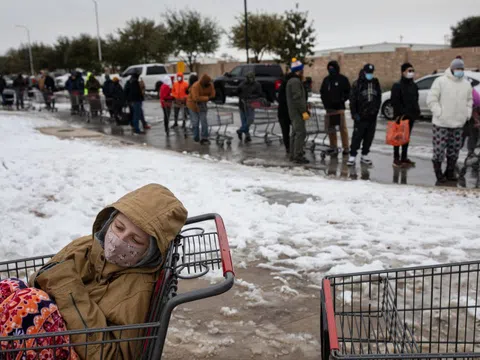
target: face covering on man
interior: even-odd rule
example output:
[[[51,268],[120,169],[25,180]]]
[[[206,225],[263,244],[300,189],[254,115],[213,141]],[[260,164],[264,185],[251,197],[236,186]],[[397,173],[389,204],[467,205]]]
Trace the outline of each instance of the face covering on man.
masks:
[[[453,73],[455,77],[459,78],[459,79],[464,77],[464,71],[462,70],[454,70]]]
[[[366,73],[365,76],[365,78],[369,81],[373,80],[374,78],[374,74],[370,73]]]

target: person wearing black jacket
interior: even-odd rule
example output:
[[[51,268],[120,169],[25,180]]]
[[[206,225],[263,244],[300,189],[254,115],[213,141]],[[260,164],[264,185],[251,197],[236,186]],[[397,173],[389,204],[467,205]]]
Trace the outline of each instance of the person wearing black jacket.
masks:
[[[402,117],[409,120],[410,135],[411,134],[415,121],[420,116],[419,97],[418,87],[414,81],[415,73],[413,66],[409,63],[404,63],[401,67],[402,76],[401,80],[393,85],[391,93],[391,101],[394,111],[394,118]],[[394,147],[394,167],[410,167],[415,166],[415,163],[408,158],[408,151],[409,143],[402,146],[402,152],[400,157],[400,147]]]
[[[113,82],[108,74],[106,74],[104,83],[102,87],[103,95],[104,93],[106,105],[111,117],[113,117],[113,99],[112,95],[113,87]]]
[[[238,89],[239,105],[240,114],[242,126],[237,130],[237,134],[241,142],[244,134],[245,134],[245,143],[251,142],[251,137],[249,131],[249,126],[253,123],[255,116],[255,110],[250,106],[249,101],[255,99],[259,99],[264,97],[264,95],[261,84],[255,79],[255,72],[250,72],[246,74],[246,80],[240,85]]]
[[[5,98],[3,93],[5,89],[7,86],[6,81],[2,74],[0,74],[0,94],[2,98],[2,105],[5,105]]]
[[[293,73],[289,73],[282,82],[278,94],[278,117],[282,132],[283,142],[286,149],[287,154],[291,153],[290,152],[290,134],[291,120],[289,114],[286,93],[286,86],[288,82],[294,75]]]
[[[343,151],[344,155],[348,155],[349,151],[349,136],[344,112],[346,108],[344,103],[349,99],[351,88],[348,78],[340,73],[340,67],[337,61],[330,61],[327,66],[329,74],[323,81],[320,91],[322,101],[327,113],[338,113],[340,110],[340,135],[341,133]],[[332,149],[337,149],[337,132],[335,128],[330,128],[329,133],[330,145]]]
[[[22,75],[20,73],[15,79],[13,82],[13,88],[15,92],[16,100],[16,106],[17,110],[24,109],[24,93],[27,86],[26,82]]]
[[[372,143],[374,139],[376,130],[377,118],[380,109],[382,97],[382,93],[379,81],[374,76],[375,67],[371,64],[366,64],[359,75],[359,79],[353,84],[350,99],[350,108],[354,124],[354,132],[352,138],[352,142],[349,160],[347,164],[350,166],[355,166],[357,153],[363,141],[361,162],[366,165],[372,165],[372,161],[368,157]]]
[[[144,134],[144,132],[140,131],[139,124],[141,120],[142,108],[142,103],[144,100],[143,92],[140,85],[139,78],[139,74],[135,73],[127,83],[124,90],[125,94],[125,98],[129,105],[133,115],[133,125],[135,134]]]

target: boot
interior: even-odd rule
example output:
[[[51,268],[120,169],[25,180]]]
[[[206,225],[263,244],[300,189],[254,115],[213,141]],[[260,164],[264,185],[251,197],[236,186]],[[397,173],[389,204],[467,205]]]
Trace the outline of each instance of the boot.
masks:
[[[447,159],[447,169],[445,173],[445,175],[448,181],[454,182],[458,181],[458,179],[455,173],[456,171],[456,161],[453,161],[449,159],[448,161]]]
[[[438,183],[445,183],[446,181],[446,179],[442,171],[442,163],[440,162],[433,161],[433,164],[435,173]]]

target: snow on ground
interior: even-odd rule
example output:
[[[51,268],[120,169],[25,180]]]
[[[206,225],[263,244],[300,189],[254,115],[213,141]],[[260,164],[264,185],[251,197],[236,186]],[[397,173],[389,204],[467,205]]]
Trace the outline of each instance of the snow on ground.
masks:
[[[0,260],[46,254],[58,251],[71,240],[89,233],[96,215],[102,208],[132,190],[152,182],[160,183],[170,188],[186,206],[191,216],[216,211],[224,217],[232,248],[234,262],[246,265],[258,260],[259,266],[273,270],[279,275],[288,274],[307,279],[318,285],[325,274],[440,262],[452,262],[478,258],[479,198],[476,192],[382,185],[368,182],[347,182],[325,179],[302,170],[252,168],[229,162],[206,159],[150,148],[120,146],[89,140],[62,140],[39,133],[35,127],[63,125],[60,121],[45,118],[0,113],[0,201],[2,205],[0,212]],[[263,195],[264,189],[276,189],[284,197],[276,203]],[[296,293],[286,286],[285,291]],[[303,195],[299,201],[296,192]],[[285,199],[291,202],[285,206]]]

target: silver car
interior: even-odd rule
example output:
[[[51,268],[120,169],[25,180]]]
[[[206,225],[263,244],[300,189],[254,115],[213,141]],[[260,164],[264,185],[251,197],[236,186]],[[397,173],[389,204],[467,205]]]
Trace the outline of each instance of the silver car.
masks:
[[[416,81],[419,91],[419,104],[422,117],[431,118],[432,116],[431,112],[427,105],[427,97],[430,90],[432,86],[434,81],[439,77],[443,75],[441,72],[436,74],[426,76],[421,78]],[[386,119],[391,120],[394,118],[394,113],[390,98],[391,98],[391,91],[382,94],[382,100],[381,113]],[[465,71],[465,75],[467,79],[471,82],[473,88],[474,86],[480,93],[480,72],[469,71]]]

